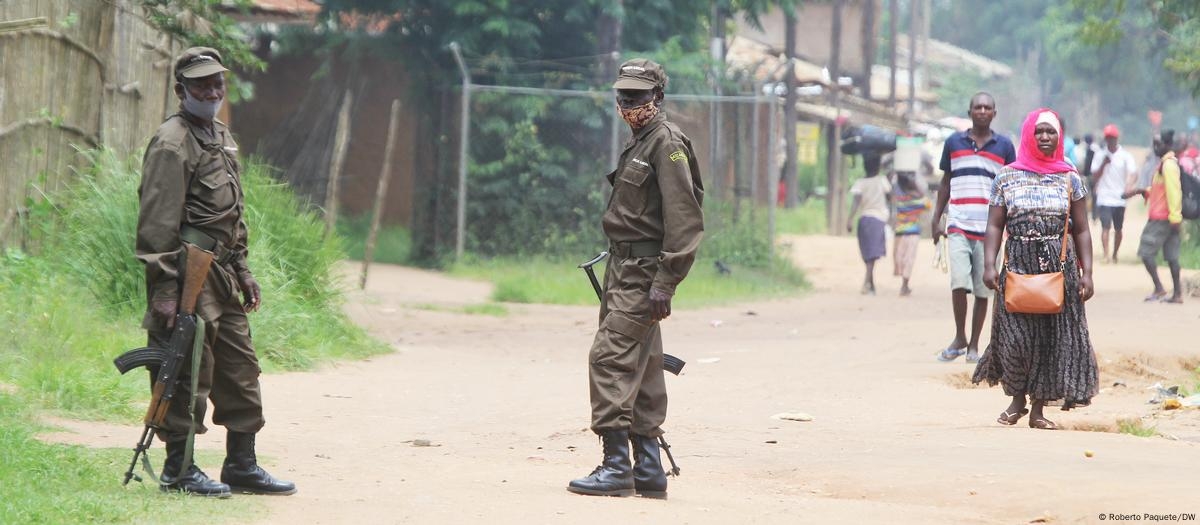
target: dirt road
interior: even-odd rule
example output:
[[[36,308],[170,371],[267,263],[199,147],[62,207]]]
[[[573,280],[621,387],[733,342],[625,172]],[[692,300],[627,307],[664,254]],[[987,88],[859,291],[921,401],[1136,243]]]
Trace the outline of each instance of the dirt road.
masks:
[[[595,326],[595,308],[509,304],[507,317],[455,314],[453,306],[487,301],[488,286],[398,267],[375,267],[367,291],[351,293],[348,314],[397,349],[394,354],[316,371],[263,377],[269,422],[258,440],[264,464],[300,486],[297,496],[266,500],[265,523],[1026,523],[1041,517],[1055,523],[1096,523],[1101,513],[1143,514],[1200,513],[1194,474],[1200,470],[1200,408],[1166,412],[1146,402],[1156,381],[1174,385],[1200,362],[1193,334],[1200,314],[1200,299],[1182,305],[1142,304],[1149,282],[1138,265],[1101,265],[1096,268],[1097,297],[1087,306],[1105,388],[1090,407],[1066,413],[1048,409],[1047,416],[1070,428],[1111,430],[1051,432],[997,425],[995,418],[1008,403],[999,388],[970,388],[968,364],[936,362],[934,355],[952,337],[946,276],[929,268],[931,244],[922,244],[912,297],[899,297],[888,258],[878,273],[879,296],[858,295],[861,267],[853,239],[815,236],[786,239],[787,248],[807,272],[816,289],[800,298],[677,312],[663,325],[667,350],[690,361],[683,376],[667,378],[672,404],[666,428],[683,473],[671,481],[669,501],[582,497],[564,491],[568,480],[588,473],[601,458],[597,439],[589,432],[585,358]],[[1141,437],[1111,432],[1122,417],[1144,422],[1170,437]],[[772,414],[803,411],[816,418],[809,422],[779,421]],[[201,437],[202,448],[220,449],[219,435]],[[1136,241],[1123,250],[1131,260]]]

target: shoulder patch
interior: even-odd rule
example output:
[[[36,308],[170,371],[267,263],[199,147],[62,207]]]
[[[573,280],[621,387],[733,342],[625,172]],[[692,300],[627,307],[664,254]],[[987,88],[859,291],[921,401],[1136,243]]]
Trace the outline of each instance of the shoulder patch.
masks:
[[[677,150],[669,155],[669,159],[674,162],[687,161],[687,155],[681,150]]]

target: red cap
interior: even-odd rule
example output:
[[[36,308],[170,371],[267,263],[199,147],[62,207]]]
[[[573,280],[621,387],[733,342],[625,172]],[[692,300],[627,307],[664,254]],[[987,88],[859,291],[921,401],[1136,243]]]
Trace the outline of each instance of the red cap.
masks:
[[[1119,130],[1115,124],[1107,124],[1103,129],[1103,133],[1104,137],[1110,137],[1119,138],[1120,135]]]

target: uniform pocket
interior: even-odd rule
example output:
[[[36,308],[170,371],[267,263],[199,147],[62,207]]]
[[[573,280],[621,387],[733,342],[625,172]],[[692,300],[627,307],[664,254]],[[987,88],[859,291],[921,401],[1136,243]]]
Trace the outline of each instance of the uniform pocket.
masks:
[[[218,213],[231,209],[236,205],[237,195],[233,178],[222,158],[217,157],[201,163],[197,169],[196,182],[193,186],[192,193],[196,201],[204,206],[208,212]]]
[[[652,172],[650,167],[631,161],[618,172],[613,191],[617,193],[616,200],[622,209],[633,214],[640,214],[645,211],[647,195],[646,183]]]

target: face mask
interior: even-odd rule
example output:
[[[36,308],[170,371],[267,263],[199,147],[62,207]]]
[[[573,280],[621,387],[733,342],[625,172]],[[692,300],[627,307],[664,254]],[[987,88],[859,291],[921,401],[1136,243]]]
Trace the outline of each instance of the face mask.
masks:
[[[653,100],[645,104],[632,108],[627,109],[621,108],[618,104],[618,110],[623,118],[633,129],[639,129],[643,127],[659,113],[659,108]]]
[[[223,102],[223,98],[215,101],[203,101],[193,98],[185,85],[183,92],[185,96],[182,103],[185,110],[189,113],[204,120],[213,120],[221,107]]]

